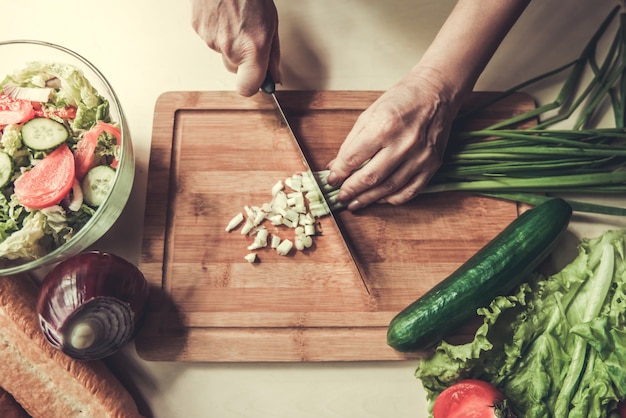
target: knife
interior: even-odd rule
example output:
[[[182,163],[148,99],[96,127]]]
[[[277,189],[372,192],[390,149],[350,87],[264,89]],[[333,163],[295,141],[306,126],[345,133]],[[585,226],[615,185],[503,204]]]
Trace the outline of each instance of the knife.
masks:
[[[341,239],[350,258],[361,280],[368,295],[371,294],[363,273],[354,255],[354,251],[350,245],[342,228],[332,211],[326,197],[322,191],[320,180],[312,172],[311,167],[298,139],[295,135],[275,94],[275,83],[270,74],[268,73],[261,88],[262,91],[270,96],[277,114],[283,126],[289,133],[292,140],[300,154],[305,168],[315,181],[315,185],[326,206],[333,225]]]

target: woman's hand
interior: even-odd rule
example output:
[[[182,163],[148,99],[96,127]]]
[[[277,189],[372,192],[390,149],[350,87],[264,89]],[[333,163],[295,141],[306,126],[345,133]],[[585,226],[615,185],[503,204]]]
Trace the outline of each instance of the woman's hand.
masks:
[[[328,165],[331,172],[328,182],[337,184],[343,181],[338,199],[348,205],[348,210],[355,210],[375,202],[387,202],[391,204],[401,204],[415,197],[425,186],[441,165],[451,126],[463,100],[471,92],[476,81],[504,37],[531,0],[458,0],[453,10],[416,67],[402,80],[386,92],[361,115],[341,147],[336,158]],[[364,161],[368,161],[361,169],[356,170]]]
[[[222,54],[223,60],[227,70],[237,74],[236,86],[238,93],[244,96],[250,96],[256,93],[262,84],[268,71],[276,82],[280,82],[279,64],[280,52],[278,33],[278,17],[276,8],[272,0],[192,0],[192,26],[196,32],[206,43],[210,48]]]
[[[348,205],[348,210],[355,210],[376,202],[385,202],[396,205],[401,204],[415,197],[425,186],[441,165],[452,123],[459,109],[463,95],[434,69],[417,67],[407,76],[380,96],[372,105],[361,114],[339,150],[338,155],[328,166],[331,171],[328,181],[334,185],[343,182],[337,199]]]

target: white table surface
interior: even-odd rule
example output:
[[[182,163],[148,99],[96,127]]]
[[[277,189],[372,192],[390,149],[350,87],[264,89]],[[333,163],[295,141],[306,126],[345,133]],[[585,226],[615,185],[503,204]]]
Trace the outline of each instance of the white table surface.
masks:
[[[185,0],[111,0],[96,2],[85,0],[21,0],[1,2],[0,39],[38,39],[62,45],[83,55],[99,68],[113,85],[121,101],[128,120],[136,154],[137,170],[134,190],[123,216],[107,235],[93,247],[114,252],[138,264],[139,258],[154,105],[159,95],[167,91],[192,90],[234,90],[234,77],[223,68],[221,58],[207,48],[191,28],[189,2]],[[293,364],[215,364],[148,362],[139,359],[132,344],[112,359],[112,366],[153,418],[304,417],[427,417],[424,390],[414,377],[415,361]],[[279,10],[284,89],[359,90],[384,90],[401,77],[416,63],[454,4],[454,0],[276,0]],[[502,45],[479,81],[476,90],[503,90],[576,57],[617,0],[543,0],[532,3]],[[594,236],[607,229],[626,226],[626,220],[607,217],[576,217],[570,225],[570,235],[560,251],[564,254],[575,245],[579,237]],[[528,90],[540,103],[551,97],[559,83],[553,81]],[[623,199],[613,198],[613,203],[624,204]]]

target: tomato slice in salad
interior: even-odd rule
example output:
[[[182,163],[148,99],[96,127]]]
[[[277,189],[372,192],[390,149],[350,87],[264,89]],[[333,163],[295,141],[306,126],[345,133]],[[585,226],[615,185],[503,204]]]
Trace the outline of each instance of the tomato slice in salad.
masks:
[[[31,102],[33,107],[34,111],[36,117],[46,117],[55,116],[59,118],[66,119],[75,119],[77,114],[77,108],[73,106],[66,106],[66,107],[53,110],[46,110],[42,107],[42,103],[38,102]]]
[[[23,123],[35,117],[35,111],[30,101],[18,99],[12,97],[4,94],[0,94],[0,126],[5,126],[10,124]]]
[[[121,142],[121,133],[120,129],[108,123],[99,120],[96,125],[88,131],[84,133],[80,141],[78,142],[74,153],[76,177],[78,180],[82,180],[89,170],[97,165],[98,162],[95,158],[95,152],[97,145],[99,136],[105,132],[112,134],[116,139],[118,146]],[[113,168],[117,168],[118,161],[115,158],[111,165]]]
[[[66,144],[62,144],[36,164],[31,170],[25,172],[18,178],[14,181],[14,192],[22,205],[34,209],[40,209],[48,207],[58,203],[67,195],[72,188],[75,176],[75,167],[73,154]]]

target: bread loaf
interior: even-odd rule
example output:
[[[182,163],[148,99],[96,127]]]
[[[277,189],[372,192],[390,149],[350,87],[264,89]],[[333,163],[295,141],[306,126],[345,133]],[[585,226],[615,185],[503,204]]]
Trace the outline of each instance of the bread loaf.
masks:
[[[36,305],[38,287],[35,281],[26,275],[0,276],[0,386],[10,393],[32,418],[140,418],[136,403],[107,366],[102,361],[82,362],[73,359],[52,347],[46,340],[39,327]]]
[[[31,418],[26,412],[15,400],[9,393],[4,390],[5,389],[0,388],[0,418]]]

